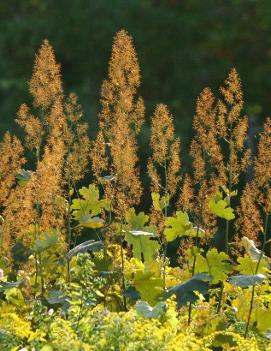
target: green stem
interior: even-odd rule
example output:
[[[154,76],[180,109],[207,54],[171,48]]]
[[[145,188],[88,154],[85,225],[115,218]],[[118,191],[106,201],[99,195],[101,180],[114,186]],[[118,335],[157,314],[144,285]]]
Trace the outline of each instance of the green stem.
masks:
[[[188,320],[188,327],[191,323],[192,315],[192,302],[189,303]],[[194,255],[192,270],[192,277],[194,276],[195,272],[196,263],[196,259],[197,251]],[[196,247],[198,250],[199,244],[199,225],[197,225],[196,242]]]
[[[71,178],[69,174],[68,179],[68,204],[67,223],[67,230],[68,234],[67,247],[67,251],[71,250],[70,249],[72,236],[71,219],[71,205],[72,201],[70,192],[71,188]],[[67,258],[67,282],[70,283],[70,262]]]
[[[121,243],[121,271],[122,285],[123,301],[124,312],[125,311],[127,311],[127,303],[125,293],[126,288],[125,284],[125,280],[124,269],[125,268],[124,263],[124,259],[123,244],[123,240]]]
[[[266,244],[267,241],[266,238],[268,223],[268,219],[269,215],[267,213],[265,219],[265,224],[263,236],[263,241],[262,248],[257,264],[255,271],[255,276],[258,272],[258,271],[261,261],[263,257]],[[249,312],[246,327],[244,337],[247,338],[249,327],[250,322],[253,308],[255,292],[255,285],[253,285]]]

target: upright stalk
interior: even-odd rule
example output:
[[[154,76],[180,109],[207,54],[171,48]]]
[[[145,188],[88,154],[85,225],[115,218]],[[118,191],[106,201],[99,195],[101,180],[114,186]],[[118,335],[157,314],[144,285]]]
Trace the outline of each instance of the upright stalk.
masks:
[[[262,248],[257,264],[255,271],[255,276],[258,272],[261,261],[263,257],[266,244],[267,241],[266,238],[268,223],[268,219],[269,215],[267,213],[265,219],[265,224],[263,236],[263,241]],[[255,291],[255,286],[257,285],[253,285],[249,312],[246,327],[244,337],[246,338],[248,334],[248,331],[252,313],[254,301]]]
[[[229,167],[229,186],[228,191],[229,189],[229,196],[228,203],[229,207],[231,204],[231,200],[232,182],[232,140],[230,140],[230,148]],[[229,254],[229,220],[226,220],[225,239],[225,251],[228,256]],[[220,313],[222,305],[223,295],[224,289],[224,285],[222,281],[221,283],[219,297],[219,299],[217,309],[217,313]]]
[[[163,253],[163,274],[164,290],[166,287],[166,263],[167,247],[167,243],[164,237],[162,241]],[[165,179],[165,196],[166,198],[168,193],[167,184],[167,166],[166,159],[164,163]],[[165,218],[166,218],[168,213],[167,208],[167,202],[165,203],[164,214]]]
[[[70,250],[72,234],[71,221],[71,210],[70,210],[72,202],[71,195],[71,178],[69,173],[68,178],[68,204],[67,223],[67,232],[68,236],[67,241],[67,247],[68,251]],[[70,280],[70,262],[71,261],[67,260],[67,281],[69,284]]]
[[[191,323],[192,315],[192,302],[189,303],[188,320],[188,327]],[[193,261],[192,272],[192,277],[194,276],[195,272],[196,263],[196,259],[197,251],[194,255]],[[199,244],[199,224],[197,225],[196,240],[196,247],[198,250]]]
[[[124,268],[125,270],[124,262],[124,258],[123,245],[123,241],[122,239],[121,246],[121,271],[122,285],[123,301],[124,312],[125,311],[127,311],[127,303],[125,293],[126,288],[125,281]]]

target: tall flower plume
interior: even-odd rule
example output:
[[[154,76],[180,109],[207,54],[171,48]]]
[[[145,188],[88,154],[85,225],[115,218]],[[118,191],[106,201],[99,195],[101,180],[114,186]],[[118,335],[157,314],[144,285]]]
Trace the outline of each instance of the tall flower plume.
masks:
[[[113,208],[116,214],[122,215],[125,210],[139,202],[142,192],[142,187],[139,177],[136,136],[140,131],[144,118],[144,104],[141,98],[137,98],[136,93],[140,83],[140,71],[137,56],[133,44],[132,38],[123,29],[115,35],[109,66],[108,79],[103,82],[101,92],[101,101],[102,109],[99,115],[99,126],[100,130],[96,141],[98,145],[93,147],[92,156],[93,171],[98,180],[105,175],[111,175],[114,181],[105,186],[106,195],[110,198],[114,200]]]
[[[20,237],[27,244],[30,240],[28,232],[30,224],[40,223],[40,230],[44,230],[54,227],[63,228],[65,210],[59,199],[63,193],[63,175],[64,159],[67,153],[67,148],[65,142],[65,136],[67,133],[68,127],[63,105],[63,94],[60,73],[60,67],[56,61],[53,49],[50,45],[47,40],[45,40],[36,56],[32,77],[29,84],[29,89],[33,99],[34,114],[31,112],[31,108],[24,104],[19,108],[17,123],[24,128],[26,146],[29,150],[33,151],[36,157],[36,169],[31,172],[31,176],[26,185],[24,186],[17,185],[10,195],[3,213],[5,221],[3,232],[7,245]]]
[[[219,186],[224,184],[225,180],[225,173],[223,167],[223,156],[221,148],[218,141],[218,132],[216,127],[217,119],[217,111],[215,103],[215,97],[209,88],[205,88],[199,96],[197,100],[196,111],[193,122],[193,127],[195,135],[191,143],[190,153],[193,161],[193,177],[185,175],[178,205],[185,209],[193,213],[196,222],[204,227],[206,231],[211,233],[215,226],[216,222],[214,216],[209,213],[208,206],[209,196],[218,190]]]
[[[178,184],[180,180],[179,174],[181,165],[180,156],[180,140],[175,136],[175,132],[173,124],[173,118],[165,104],[158,104],[152,117],[150,147],[151,145],[152,154],[148,162],[148,172],[152,182],[152,190],[159,193],[162,192],[162,195],[168,194],[172,198],[176,193]]]
[[[228,181],[228,187],[230,188],[238,183],[240,174],[245,171],[249,162],[250,154],[249,150],[245,150],[245,142],[247,134],[248,125],[248,121],[247,117],[242,115],[243,104],[243,96],[240,78],[236,70],[232,69],[230,72],[228,77],[225,81],[224,86],[220,87],[220,91],[222,95],[222,99],[218,103],[218,122],[217,126],[219,134],[228,147],[228,155],[225,161],[224,166],[225,171]]]

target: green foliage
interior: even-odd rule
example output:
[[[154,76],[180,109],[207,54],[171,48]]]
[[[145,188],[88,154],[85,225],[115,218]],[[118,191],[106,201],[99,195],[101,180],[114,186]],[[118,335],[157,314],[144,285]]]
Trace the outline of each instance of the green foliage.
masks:
[[[90,241],[86,241],[78,245],[69,251],[66,256],[68,260],[71,260],[73,256],[78,255],[76,254],[83,253],[89,251],[97,252],[101,250],[104,246],[102,241],[98,241],[96,242],[93,240],[88,240]]]
[[[79,195],[80,194],[82,198],[76,199],[73,200],[71,207],[73,218],[79,222],[81,226],[94,229],[103,227],[104,223],[103,219],[96,216],[101,214],[102,210],[106,210],[109,211],[110,207],[109,201],[102,199],[101,201],[99,198],[99,191],[95,185],[91,184],[88,188],[83,186],[79,191]]]
[[[204,232],[201,228],[193,227],[193,225],[189,220],[188,214],[184,212],[180,211],[176,211],[176,218],[174,217],[167,217],[165,221],[166,230],[165,228],[165,232],[164,230],[167,241],[172,241],[179,237],[185,236],[194,237],[199,236],[197,237],[202,237]]]
[[[195,273],[201,273],[205,272],[209,274],[212,278],[213,276],[212,283],[216,284],[221,281],[225,281],[228,277],[228,274],[232,272],[232,266],[229,262],[229,257],[226,253],[222,252],[218,252],[217,248],[213,248],[207,252],[206,257],[204,257],[200,254],[196,254],[196,262]]]
[[[258,268],[257,272],[263,274],[267,274],[268,264],[263,258],[260,262],[258,266],[258,260],[255,260],[250,257],[251,256],[246,255],[243,257],[238,257],[237,261],[239,264],[235,267],[237,271],[241,274],[248,275],[253,275],[256,271],[257,266]]]
[[[229,205],[227,201],[227,198],[225,199],[224,200],[221,192],[217,192],[214,196],[210,198],[209,203],[209,208],[212,213],[217,216],[221,218],[223,218],[229,221],[234,219],[235,217],[233,210]]]
[[[142,300],[147,301],[150,305],[154,306],[158,300],[159,297],[161,297],[164,291],[163,288],[164,282],[163,284],[163,279],[160,277],[154,276],[156,275],[151,272],[136,271],[133,281],[134,286],[139,293]]]
[[[212,281],[212,277],[210,276],[206,273],[200,273],[202,274],[197,274],[195,275],[190,279],[180,284],[169,289],[165,295],[167,298],[173,295],[173,294],[176,295],[177,303],[179,307],[186,305],[189,302],[193,303],[197,301],[198,297],[197,292],[202,294],[206,294],[209,286],[208,281]]]
[[[229,281],[234,285],[243,288],[247,288],[247,287],[256,285],[258,283],[262,283],[266,277],[265,275],[261,274],[256,274],[254,275],[235,275],[237,276],[230,277]]]
[[[153,206],[156,211],[163,211],[165,207],[166,207],[170,204],[169,203],[170,198],[168,194],[160,198],[160,194],[154,192],[150,195],[152,196]]]
[[[165,313],[167,306],[165,302],[161,302],[157,303],[154,307],[152,307],[145,301],[138,301],[135,306],[135,308],[138,314],[146,318],[159,318]]]
[[[52,230],[49,232],[42,233],[42,235],[41,239],[36,239],[31,249],[35,254],[39,254],[48,249],[56,245],[58,240],[58,234],[56,230]]]
[[[132,248],[134,257],[145,262],[149,262],[153,261],[156,256],[160,246],[157,240],[157,235],[155,234],[156,228],[153,226],[147,226],[146,224],[150,218],[142,212],[137,215],[135,214],[135,210],[132,208],[126,213],[125,218],[127,224],[125,227],[125,238],[127,242]]]

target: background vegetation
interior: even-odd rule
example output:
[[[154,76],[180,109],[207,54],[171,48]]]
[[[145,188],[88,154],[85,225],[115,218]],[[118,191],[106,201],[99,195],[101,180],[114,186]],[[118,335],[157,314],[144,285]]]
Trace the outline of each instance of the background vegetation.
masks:
[[[246,104],[246,112],[249,116],[252,136],[260,124],[262,117],[271,113],[269,100],[271,88],[270,74],[271,70],[270,50],[271,30],[270,24],[271,5],[270,1],[240,0],[219,1],[213,0],[110,0],[89,1],[85,0],[26,0],[22,1],[11,0],[0,2],[0,94],[1,104],[0,133],[15,128],[14,117],[21,102],[30,100],[25,82],[31,77],[33,57],[43,39],[47,38],[54,47],[58,61],[62,63],[62,74],[65,87],[77,93],[85,113],[85,119],[90,122],[90,132],[93,137],[96,133],[97,125],[96,115],[99,110],[99,91],[107,70],[112,38],[117,31],[124,27],[133,37],[142,71],[142,84],[139,91],[146,103],[148,120],[153,111],[155,104],[162,101],[168,105],[175,118],[177,135],[181,137],[185,150],[188,145],[191,133],[192,120],[195,109],[195,99],[206,85],[215,90],[232,67],[236,67],[242,79]],[[141,142],[141,154],[147,151],[147,124]],[[184,167],[188,163],[184,159]]]

